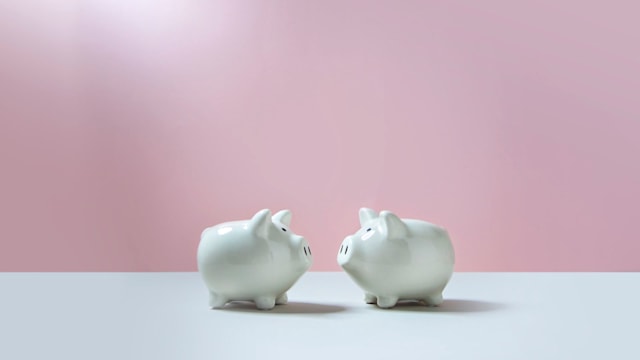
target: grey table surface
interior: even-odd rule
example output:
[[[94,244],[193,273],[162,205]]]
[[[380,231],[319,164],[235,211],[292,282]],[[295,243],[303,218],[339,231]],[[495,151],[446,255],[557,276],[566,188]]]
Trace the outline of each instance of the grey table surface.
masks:
[[[409,303],[390,310],[379,309],[362,301],[362,293],[344,273],[307,273],[289,292],[290,303],[269,311],[258,311],[250,303],[232,303],[222,310],[210,310],[207,305],[207,291],[197,273],[0,273],[0,359],[350,359],[379,359],[400,358],[429,359],[640,359],[640,273],[455,273],[445,293],[445,302],[441,307],[431,308]]]

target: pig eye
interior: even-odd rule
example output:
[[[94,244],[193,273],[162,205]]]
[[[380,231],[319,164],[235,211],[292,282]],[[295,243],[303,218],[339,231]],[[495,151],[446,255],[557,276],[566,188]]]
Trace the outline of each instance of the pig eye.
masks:
[[[371,231],[373,229],[371,228],[367,228],[366,231],[367,232]]]
[[[286,232],[287,230],[285,228],[281,228],[282,230],[282,231]]]

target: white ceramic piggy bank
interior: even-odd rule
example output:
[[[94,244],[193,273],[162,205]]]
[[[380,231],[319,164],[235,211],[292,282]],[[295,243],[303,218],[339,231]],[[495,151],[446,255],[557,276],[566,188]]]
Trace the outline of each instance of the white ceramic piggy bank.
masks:
[[[365,292],[365,302],[371,304],[375,303],[382,308],[390,308],[395,306],[398,300],[417,300],[433,307],[442,303],[442,293],[452,274],[454,263],[454,251],[447,232],[445,229],[424,221],[408,219],[401,219],[389,211],[383,211],[378,215],[372,209],[362,208],[359,213],[361,228],[358,232],[345,238],[340,248],[337,261],[345,271]]]
[[[254,301],[258,309],[271,309],[277,304],[285,304],[287,300],[287,292],[292,286],[310,266],[312,262],[311,251],[306,240],[301,236],[294,234],[289,228],[292,213],[288,210],[281,210],[272,217],[269,209],[264,209],[255,214],[251,220],[224,223],[205,229],[202,234],[197,256],[199,270],[210,293],[209,305],[213,308],[222,308],[228,301]]]

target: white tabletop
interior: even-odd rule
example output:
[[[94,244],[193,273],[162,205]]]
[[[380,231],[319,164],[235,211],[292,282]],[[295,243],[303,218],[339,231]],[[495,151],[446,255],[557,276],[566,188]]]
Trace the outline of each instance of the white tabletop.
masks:
[[[229,304],[224,310],[208,310],[206,290],[197,273],[0,273],[0,359],[347,359],[388,359],[392,358],[437,359],[640,359],[640,273],[456,273],[445,291],[445,302],[439,309],[407,304],[390,310],[383,310],[363,303],[361,292],[344,273],[307,273],[289,292],[290,303],[269,311],[259,311],[247,303]]]

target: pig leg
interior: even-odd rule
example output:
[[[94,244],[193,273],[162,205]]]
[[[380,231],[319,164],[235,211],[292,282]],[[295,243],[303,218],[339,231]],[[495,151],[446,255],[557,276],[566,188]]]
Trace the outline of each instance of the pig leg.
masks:
[[[386,296],[378,296],[377,299],[377,303],[378,307],[386,309],[391,308],[395,306],[398,300],[398,297]]]
[[[288,300],[288,297],[286,292],[276,298],[275,303],[276,305],[280,305],[287,304]]]
[[[210,291],[209,304],[209,306],[213,309],[218,309],[223,308],[228,301],[225,297],[219,295],[214,292]]]
[[[425,297],[424,297],[423,301],[425,302],[427,306],[438,306],[443,303],[443,298],[441,293],[435,293],[437,294],[432,294]]]
[[[258,309],[263,310],[269,310],[275,307],[275,297],[271,296],[263,296],[255,299],[254,300],[255,303]]]
[[[377,297],[374,295],[369,293],[365,293],[364,300],[367,304],[376,304],[377,300]]]

